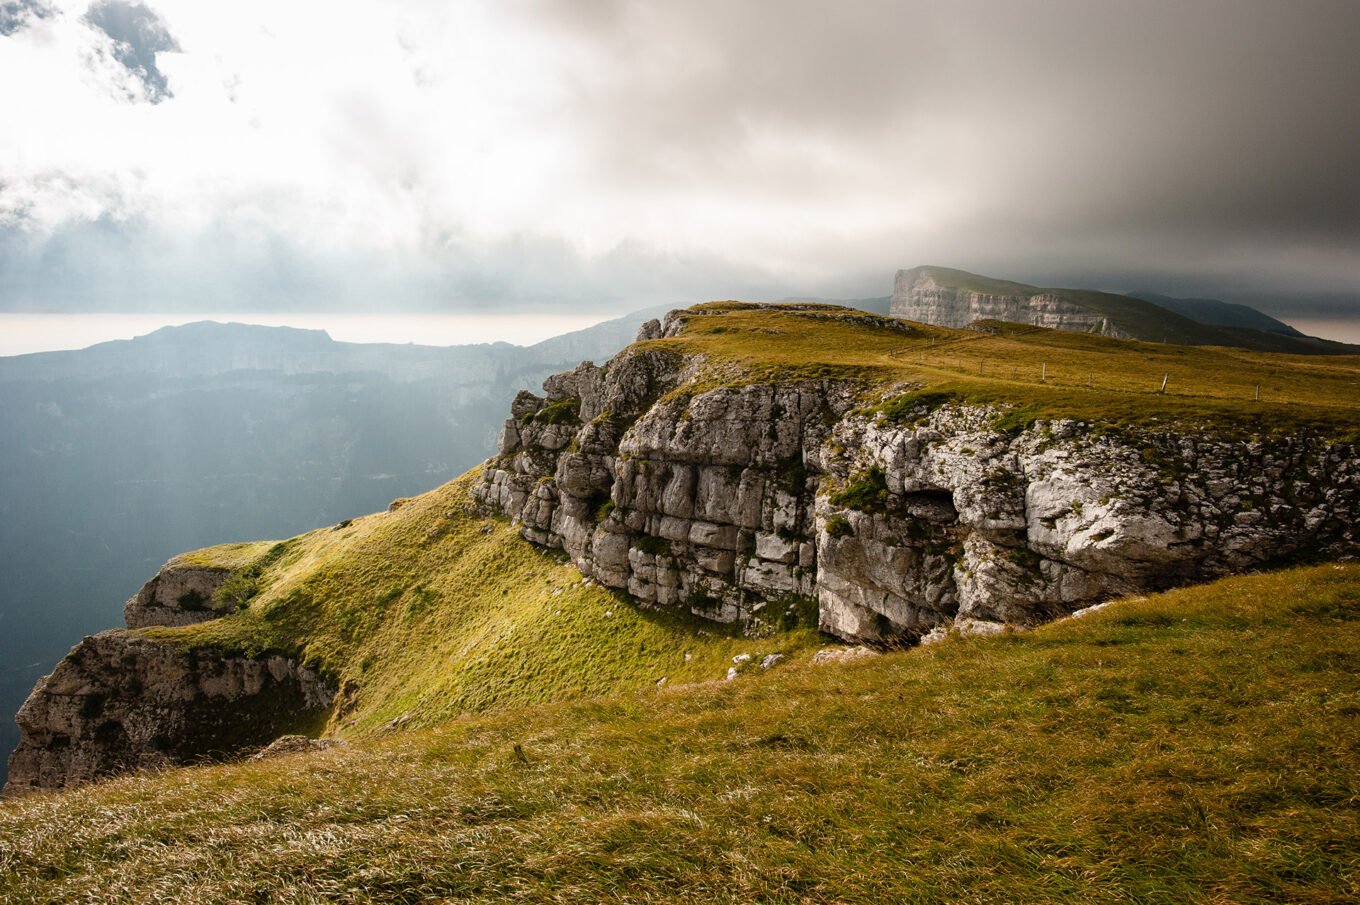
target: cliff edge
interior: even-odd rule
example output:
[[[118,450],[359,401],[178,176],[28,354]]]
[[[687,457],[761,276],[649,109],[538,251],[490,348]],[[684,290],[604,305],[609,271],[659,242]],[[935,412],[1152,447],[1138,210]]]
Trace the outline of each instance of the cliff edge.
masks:
[[[893,646],[1028,628],[1107,600],[1310,559],[1343,558],[1360,551],[1359,359],[1176,348],[1036,328],[963,331],[896,320],[827,305],[709,303],[645,324],[634,344],[603,366],[586,362],[515,398],[494,459],[452,483],[379,512],[281,542],[226,546],[176,557],[127,605],[128,630],[86,638],[35,689],[18,717],[23,733],[5,792],[59,787],[129,770],[238,756],[290,733],[343,735],[441,723],[467,712],[715,680],[811,656],[827,640]]]
[[[1360,504],[1360,464],[1354,446],[1302,433],[1268,438],[1226,436],[1212,428],[1100,427],[1070,418],[1010,418],[1011,408],[905,386],[873,387],[858,379],[735,379],[715,384],[714,363],[702,352],[669,348],[665,341],[716,328],[734,310],[717,307],[674,312],[606,366],[585,365],[545,381],[545,396],[519,395],[477,496],[515,520],[527,540],[566,551],[583,574],[652,606],[679,606],[716,621],[759,622],[765,606],[786,596],[815,598],[822,630],[845,640],[908,644],[947,630],[989,633],[1042,622],[1115,596],[1140,593],[1267,566],[1304,551],[1317,556],[1354,549]],[[851,325],[863,316],[788,306],[766,310],[789,331],[801,319],[841,317]]]

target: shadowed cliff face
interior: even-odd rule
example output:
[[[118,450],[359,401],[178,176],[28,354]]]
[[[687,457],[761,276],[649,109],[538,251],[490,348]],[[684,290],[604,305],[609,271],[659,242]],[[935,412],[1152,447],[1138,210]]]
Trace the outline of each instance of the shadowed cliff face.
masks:
[[[848,640],[911,642],[950,629],[992,633],[1010,625],[1032,625],[1109,598],[1257,568],[1299,552],[1355,549],[1360,502],[1360,462],[1353,447],[1303,435],[1256,441],[1135,428],[1095,432],[1075,421],[1036,421],[1007,428],[1002,411],[989,406],[923,402],[889,417],[865,413],[854,382],[822,380],[712,387],[703,381],[701,359],[644,344],[600,368],[588,364],[547,380],[544,397],[520,394],[478,494],[483,501],[517,519],[525,539],[567,551],[583,573],[651,605],[680,606],[717,620],[759,623],[780,602],[815,597],[823,630]],[[644,330],[643,339],[680,335],[682,316]]]
[[[890,307],[891,315],[909,320],[941,326],[961,328],[980,320],[995,320],[1041,327],[1090,333],[1117,338],[1133,338],[1134,334],[1096,312],[1048,293],[1012,294],[969,290],[940,284],[928,270],[898,271]]]
[[[231,656],[210,647],[188,649],[126,631],[109,631],[85,638],[34,689],[15,718],[21,731],[20,743],[10,757],[6,796],[88,782],[106,776],[141,769],[154,769],[227,757],[264,746],[287,733],[319,731],[329,714],[337,691],[314,671],[285,656]],[[125,612],[129,627],[180,626],[217,618],[235,609],[231,596],[220,593],[233,570],[172,560],[128,602]]]
[[[897,271],[889,307],[891,316],[921,323],[958,328],[980,321],[998,321],[1111,337],[1181,345],[1220,346],[1297,354],[1354,355],[1360,348],[1304,335],[1253,308],[1206,299],[1177,299],[1151,294],[1117,294],[1083,289],[1046,289],[945,268],[927,266]]]

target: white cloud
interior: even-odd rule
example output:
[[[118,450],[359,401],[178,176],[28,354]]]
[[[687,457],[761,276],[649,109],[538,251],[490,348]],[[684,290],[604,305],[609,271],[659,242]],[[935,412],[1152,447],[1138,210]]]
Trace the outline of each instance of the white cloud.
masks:
[[[227,235],[234,255],[202,270],[260,267],[265,255],[294,257],[300,268],[379,266],[434,285],[506,283],[549,290],[555,265],[587,292],[662,261],[689,275],[675,293],[755,286],[815,291],[886,292],[892,267],[930,261],[1004,270],[1022,279],[1085,270],[1110,273],[1151,261],[1164,273],[1188,273],[1207,261],[1216,273],[1295,274],[1302,259],[1358,292],[1349,208],[1316,201],[1334,175],[1355,171],[1354,136],[1325,141],[1327,93],[1345,60],[1325,36],[1345,32],[1334,23],[1261,4],[1140,5],[883,2],[573,2],[497,0],[301,3],[152,0],[180,51],[156,57],[174,96],[158,104],[128,102],[141,83],[113,58],[108,37],[84,22],[88,0],[54,0],[60,14],[30,21],[0,42],[0,224],[36,240],[95,221],[135,224],[150,256],[178,244],[184,254],[207,255]],[[1255,74],[1277,52],[1291,63],[1278,77]],[[1332,19],[1355,17],[1328,5]]]

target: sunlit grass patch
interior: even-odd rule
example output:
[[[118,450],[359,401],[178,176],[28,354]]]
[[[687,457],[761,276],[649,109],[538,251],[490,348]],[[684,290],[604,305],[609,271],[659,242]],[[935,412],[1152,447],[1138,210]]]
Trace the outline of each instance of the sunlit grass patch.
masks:
[[[830,306],[760,306],[726,303],[700,307],[708,313],[689,315],[682,335],[648,345],[705,354],[711,366],[699,386],[807,379],[857,380],[873,395],[893,387],[911,400],[897,405],[890,396],[882,408],[892,421],[949,400],[1024,409],[1026,419],[1064,417],[1109,424],[1184,424],[1239,433],[1306,430],[1352,440],[1360,430],[1360,356],[1307,356],[1120,340],[1078,333],[995,323],[989,333],[905,323]]]
[[[409,500],[395,509],[310,533],[280,544],[253,545],[248,552],[218,548],[193,554],[205,561],[237,556],[252,588],[246,609],[227,618],[183,628],[146,630],[146,634],[186,646],[208,646],[254,654],[270,651],[296,656],[335,681],[343,696],[331,729],[340,733],[369,730],[404,715],[415,725],[428,725],[462,714],[495,708],[723,678],[737,653],[782,653],[792,658],[820,643],[814,624],[795,626],[758,641],[742,638],[740,632],[675,610],[643,610],[627,599],[586,580],[560,554],[525,543],[507,520],[480,514],[467,491],[481,473],[475,472],[432,492]]]

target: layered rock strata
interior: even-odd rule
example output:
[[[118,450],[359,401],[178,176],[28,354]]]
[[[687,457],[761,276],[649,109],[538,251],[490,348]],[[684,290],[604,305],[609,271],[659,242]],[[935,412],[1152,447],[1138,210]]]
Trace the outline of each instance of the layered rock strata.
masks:
[[[943,627],[978,633],[1032,625],[1118,595],[1158,589],[1268,565],[1298,553],[1348,552],[1357,549],[1356,519],[1360,514],[1360,460],[1354,447],[1305,436],[1252,440],[1144,429],[1100,429],[1073,421],[1038,421],[1006,430],[1005,412],[984,405],[896,405],[896,420],[866,412],[861,388],[847,382],[818,380],[710,386],[701,359],[647,344],[632,347],[603,368],[589,363],[545,381],[545,396],[519,395],[477,493],[483,503],[516,519],[525,539],[566,551],[584,574],[653,606],[681,606],[708,618],[760,626],[771,603],[815,597],[822,629],[847,640],[908,643]],[[645,326],[640,340],[677,335],[694,312],[673,312],[664,323]]]
[[[311,669],[278,654],[255,657],[232,655],[211,647],[189,649],[131,632],[110,631],[85,638],[35,687],[16,717],[22,736],[10,759],[4,796],[85,783],[108,775],[217,759],[266,746],[284,734],[318,729],[330,714],[337,689]],[[129,629],[186,625],[220,617],[235,608],[220,601],[217,593],[232,573],[229,569],[186,565],[172,560],[124,608]]]
[[[266,745],[287,733],[314,728],[328,716],[336,691],[313,671],[281,656],[248,657],[228,656],[215,649],[184,650],[167,643],[117,630],[85,638],[34,690],[17,715],[22,740],[10,758],[5,796],[84,783],[112,774],[212,760]]]
[[[1063,330],[1092,333],[1117,338],[1135,338],[1132,334],[1098,312],[1053,294],[1040,291],[1030,294],[1002,294],[973,291],[940,284],[927,268],[897,271],[890,307],[890,315],[912,321],[956,328],[966,327],[977,320],[995,320]]]

